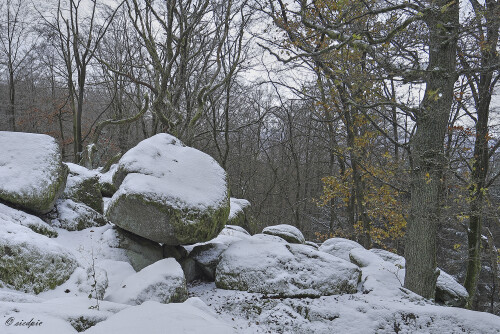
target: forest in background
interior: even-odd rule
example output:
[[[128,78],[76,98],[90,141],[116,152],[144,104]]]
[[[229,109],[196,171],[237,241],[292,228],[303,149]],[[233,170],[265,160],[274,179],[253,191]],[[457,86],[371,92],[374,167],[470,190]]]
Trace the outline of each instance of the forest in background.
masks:
[[[500,244],[498,167],[498,127],[500,63],[499,52],[500,1],[364,1],[196,0],[111,2],[67,0],[39,4],[18,0],[0,2],[0,130],[45,133],[58,139],[65,160],[94,168],[110,164],[141,140],[164,131],[213,156],[228,173],[232,197],[248,199],[252,204],[248,212],[250,232],[260,231],[264,226],[285,223],[299,227],[309,239],[323,240],[333,235],[355,239],[366,247],[386,248],[405,255],[409,267],[407,276],[421,282],[405,282],[405,286],[426,297],[434,290],[436,265],[456,276],[471,294],[470,308],[500,314],[499,253],[495,246]]]

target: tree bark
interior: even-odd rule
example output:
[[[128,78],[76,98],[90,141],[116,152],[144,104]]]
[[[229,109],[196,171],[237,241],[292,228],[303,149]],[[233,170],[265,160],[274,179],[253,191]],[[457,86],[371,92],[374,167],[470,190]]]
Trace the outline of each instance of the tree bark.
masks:
[[[437,230],[440,219],[440,213],[443,171],[446,165],[443,146],[453,99],[453,91],[456,78],[456,58],[457,36],[459,20],[459,7],[457,2],[451,2],[447,0],[439,0],[431,3],[424,19],[429,29],[429,73],[426,78],[426,88],[424,97],[419,111],[416,115],[416,130],[411,146],[411,152],[413,164],[411,175],[411,204],[405,249],[406,271],[404,286],[410,290],[426,298],[434,298],[436,281],[439,273],[436,267],[436,242]]]

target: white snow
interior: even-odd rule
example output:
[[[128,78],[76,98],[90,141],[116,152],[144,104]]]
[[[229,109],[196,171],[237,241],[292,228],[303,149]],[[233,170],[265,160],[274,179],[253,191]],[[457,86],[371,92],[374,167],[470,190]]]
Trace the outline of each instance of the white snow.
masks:
[[[139,194],[151,200],[165,203],[175,208],[183,209],[190,208],[203,210],[212,207],[218,207],[227,200],[227,194],[226,173],[213,158],[202,152],[193,148],[184,146],[178,139],[165,133],[161,133],[143,141],[123,155],[119,162],[118,168],[129,172],[112,198],[112,202],[125,194]]]
[[[359,248],[364,249],[364,247],[354,241],[348,239],[340,238],[330,238],[324,242],[319,248],[319,251],[325,252],[330,254],[341,258],[349,262],[349,254],[351,250],[355,248]]]
[[[360,272],[357,267],[349,262],[322,252],[317,251],[308,246],[296,244],[292,244],[261,240],[251,237],[251,238],[234,243],[222,254],[216,270],[216,282],[217,286],[233,289],[277,295],[289,296],[300,295],[310,295],[317,296],[343,293],[354,290],[358,282]]]
[[[39,218],[33,215],[28,214],[22,211],[11,208],[1,203],[0,204],[0,221],[6,221],[24,226],[29,228],[35,231],[45,230],[55,236],[58,233],[52,227]]]
[[[215,334],[223,334],[236,333],[232,327],[217,319],[211,314],[195,306],[188,301],[181,304],[162,304],[152,301],[148,301],[139,306],[130,307],[119,313],[111,317],[106,321],[98,324],[84,333],[89,334],[108,334],[112,333],[129,334],[145,333],[150,334],[161,334],[170,333],[187,334],[192,333]]]
[[[228,220],[230,220],[237,216],[240,212],[242,212],[244,208],[245,208],[251,205],[249,201],[245,199],[239,199],[230,197],[230,212],[228,218]]]
[[[138,305],[146,301],[156,301],[164,303],[168,303],[180,290],[186,289],[186,284],[182,268],[176,260],[172,258],[167,258],[156,262],[146,267],[140,271],[126,278],[121,284],[122,286],[109,294],[106,298],[106,300],[123,304]]]
[[[48,187],[57,180],[58,172],[60,166],[56,162],[60,161],[59,147],[55,139],[47,135],[17,132],[8,132],[0,131],[0,194],[3,192],[21,194],[24,196],[36,196],[47,191]]]
[[[269,226],[263,229],[262,233],[265,234],[273,235],[281,237],[286,240],[290,241],[294,241],[302,244],[306,241],[301,231],[297,228],[291,225],[283,224],[279,225]]]

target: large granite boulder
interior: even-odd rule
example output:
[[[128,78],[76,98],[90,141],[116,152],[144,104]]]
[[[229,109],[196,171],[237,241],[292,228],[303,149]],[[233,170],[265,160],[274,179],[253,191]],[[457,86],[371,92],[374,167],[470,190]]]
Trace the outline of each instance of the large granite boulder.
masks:
[[[290,243],[296,243],[301,244],[305,243],[305,239],[303,235],[299,229],[293,226],[285,224],[281,224],[279,225],[269,226],[263,229],[262,233],[265,234],[274,235],[282,238]]]
[[[268,241],[252,237],[248,239],[233,243],[222,255],[217,266],[215,283],[218,288],[244,291],[289,297],[307,296],[314,297],[356,292],[361,273],[357,266],[338,258],[322,252],[317,251],[306,245],[291,244]]]
[[[176,260],[172,258],[168,258],[157,262],[128,277],[122,282],[122,286],[107,296],[106,300],[124,304],[135,305],[139,305],[146,301],[156,301],[161,303],[182,302],[186,300],[188,296],[186,282],[182,268]]]
[[[47,135],[15,132],[8,132],[0,131],[0,200],[21,209],[40,214],[48,213],[53,207],[56,200],[64,190],[68,171],[67,166],[62,163],[58,145],[55,139]]]
[[[186,146],[173,136],[162,133],[141,142],[125,154],[120,160],[113,180],[118,190],[113,196],[107,208],[106,214],[109,220],[124,229],[151,240],[161,243],[172,245],[187,244],[210,240],[222,230],[229,214],[229,204],[228,187],[225,172],[214,159],[200,151]]]
[[[26,227],[0,218],[0,285],[4,284],[6,287],[30,293],[38,294],[40,292],[52,289],[66,281],[77,267],[77,262],[74,256],[68,251],[59,245],[52,239],[37,233]]]
[[[100,179],[100,174],[94,171],[89,170],[84,167],[70,163],[65,163],[69,168],[69,174],[67,180],[66,187],[61,198],[66,198],[86,205],[101,214],[103,213],[103,198],[101,193],[101,189],[99,181]]]

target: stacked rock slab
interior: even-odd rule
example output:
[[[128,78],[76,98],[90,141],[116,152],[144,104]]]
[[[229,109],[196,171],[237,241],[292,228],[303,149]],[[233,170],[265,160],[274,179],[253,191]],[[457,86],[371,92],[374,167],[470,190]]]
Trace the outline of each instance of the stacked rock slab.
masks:
[[[113,181],[118,190],[113,196],[106,211],[107,218],[121,228],[150,240],[169,245],[187,244],[210,240],[222,230],[229,214],[229,197],[225,171],[217,163],[214,159],[200,151],[186,146],[176,138],[167,134],[158,134],[143,141],[129,151],[120,159]]]
[[[64,190],[69,169],[62,163],[58,145],[54,138],[46,135],[26,133],[0,131],[0,201],[15,207],[39,214],[48,213],[53,207],[55,202]]]

